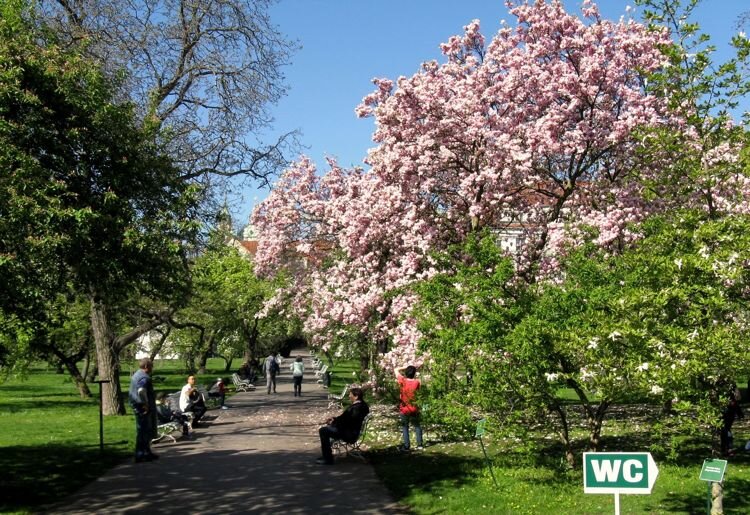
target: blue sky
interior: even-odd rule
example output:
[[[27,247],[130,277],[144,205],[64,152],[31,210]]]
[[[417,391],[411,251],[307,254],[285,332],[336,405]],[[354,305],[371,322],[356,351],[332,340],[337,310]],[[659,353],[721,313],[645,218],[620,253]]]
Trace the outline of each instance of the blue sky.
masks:
[[[501,19],[514,25],[514,18],[508,13],[503,0],[380,0],[367,2],[360,0],[280,0],[271,10],[272,20],[289,39],[297,40],[301,47],[292,57],[292,63],[285,70],[289,93],[272,111],[275,119],[274,128],[280,133],[298,129],[307,154],[323,168],[325,155],[336,156],[342,166],[361,165],[371,143],[372,119],[358,119],[353,111],[364,96],[373,90],[371,79],[375,77],[395,78],[416,73],[422,62],[441,58],[439,44],[462,32],[462,27],[475,18],[480,20],[483,33],[488,40],[499,29]],[[719,55],[727,53],[729,37],[737,31],[735,27],[739,13],[750,10],[749,0],[702,0],[696,19],[718,48]],[[267,191],[248,188],[231,205],[236,222],[244,224],[254,205],[265,197]],[[598,4],[603,17],[616,20],[623,16],[628,5],[635,7],[634,2],[625,0],[599,0]],[[579,13],[580,0],[564,0],[569,12]]]

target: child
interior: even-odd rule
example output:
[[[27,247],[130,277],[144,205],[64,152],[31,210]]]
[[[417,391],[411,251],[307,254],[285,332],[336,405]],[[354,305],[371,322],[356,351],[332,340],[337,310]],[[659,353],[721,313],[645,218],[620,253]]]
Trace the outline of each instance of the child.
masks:
[[[229,409],[224,405],[225,399],[226,388],[222,378],[218,378],[215,384],[210,388],[209,393],[209,397],[214,398],[218,398],[220,402],[220,409]]]

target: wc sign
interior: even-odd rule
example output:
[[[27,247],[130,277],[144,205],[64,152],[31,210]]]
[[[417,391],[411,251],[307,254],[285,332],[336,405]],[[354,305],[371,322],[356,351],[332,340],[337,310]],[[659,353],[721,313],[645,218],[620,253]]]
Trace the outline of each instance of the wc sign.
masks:
[[[650,494],[658,473],[658,469],[650,453],[646,452],[629,453],[625,452],[604,452],[600,453],[583,453],[584,493],[611,494]]]

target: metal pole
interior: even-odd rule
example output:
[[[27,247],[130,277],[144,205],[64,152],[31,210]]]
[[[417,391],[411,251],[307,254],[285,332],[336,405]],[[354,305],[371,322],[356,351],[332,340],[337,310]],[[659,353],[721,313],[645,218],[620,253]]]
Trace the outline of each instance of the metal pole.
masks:
[[[620,515],[620,493],[618,492],[614,494],[615,508],[615,515]]]
[[[479,436],[480,443],[488,465],[491,475],[491,476],[496,487],[498,487],[495,476],[493,471],[492,464],[487,454],[485,447],[484,447],[482,438]]]
[[[104,449],[103,442],[103,388],[102,383],[110,383],[111,380],[105,379],[103,380],[92,381],[99,384],[99,407],[100,405],[99,414],[99,439],[100,453],[103,453]]]
[[[711,481],[707,481],[707,500],[706,511],[706,515],[710,515],[711,510],[712,490],[712,483]]]

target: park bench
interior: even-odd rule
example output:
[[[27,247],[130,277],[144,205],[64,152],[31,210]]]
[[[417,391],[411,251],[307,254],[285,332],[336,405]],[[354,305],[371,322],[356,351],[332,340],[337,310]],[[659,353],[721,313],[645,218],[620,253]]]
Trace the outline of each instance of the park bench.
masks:
[[[179,402],[181,394],[181,392],[175,392],[167,396],[168,404],[171,410],[182,414],[185,416],[189,431],[193,430],[192,426],[192,422],[194,417],[192,412],[183,412],[180,408]]]
[[[325,373],[326,373],[328,369],[328,365],[324,365],[323,367],[315,371],[315,377],[318,378],[322,378]],[[319,379],[318,382],[322,382],[322,379]]]
[[[255,385],[246,380],[242,380],[237,373],[232,373],[232,381],[235,387],[237,392],[246,392],[255,390]]]
[[[355,441],[351,443],[341,440],[332,440],[332,450],[338,454],[343,454],[354,457],[363,461],[365,461],[365,457],[361,448],[362,445],[366,436],[368,426],[372,416],[372,414],[367,414],[363,420],[359,435]]]
[[[343,391],[339,395],[330,393],[328,395],[328,409],[338,408],[336,407],[343,408],[342,404],[348,392],[350,385],[344,385]]]
[[[172,434],[177,431],[182,431],[182,425],[177,421],[171,421],[157,426],[157,436],[150,441],[155,444],[165,438],[170,438],[174,444],[176,440]]]
[[[172,421],[157,425],[157,432],[156,437],[151,440],[152,444],[159,442],[165,438],[170,438],[174,444],[176,440],[172,433],[178,431],[182,432],[182,424],[176,420],[172,420]],[[175,392],[167,396],[167,403],[171,411],[178,412],[185,416],[189,431],[192,431],[192,424],[193,414],[189,412],[183,413],[179,408],[179,400],[181,392]]]
[[[202,396],[207,409],[217,408],[220,402],[219,398],[210,396],[208,388],[204,385],[195,387]]]

